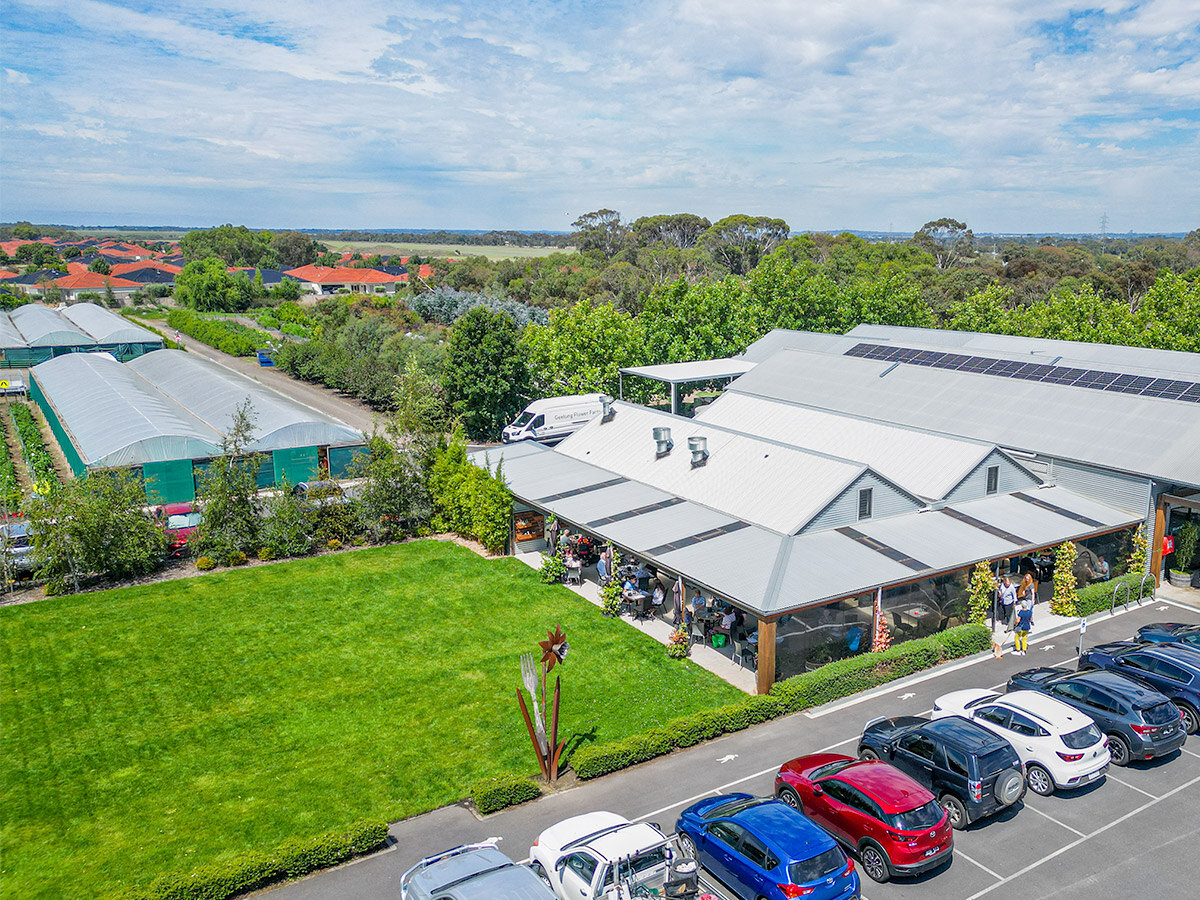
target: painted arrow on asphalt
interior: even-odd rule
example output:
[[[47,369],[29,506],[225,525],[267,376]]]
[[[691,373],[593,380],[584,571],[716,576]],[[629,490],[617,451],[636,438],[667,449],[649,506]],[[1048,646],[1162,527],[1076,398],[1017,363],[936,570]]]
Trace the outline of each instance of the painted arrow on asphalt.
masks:
[[[738,754],[730,754],[725,756],[718,759],[717,762],[723,764],[738,758]]]
[[[1043,652],[1048,651],[1054,649],[1055,645],[1051,644],[1042,647],[1041,649]]]
[[[1161,605],[1158,607],[1158,611],[1166,611],[1170,608],[1169,607],[1165,605]]]
[[[917,694],[909,692],[904,694],[900,696],[899,700],[907,700],[913,698]]]

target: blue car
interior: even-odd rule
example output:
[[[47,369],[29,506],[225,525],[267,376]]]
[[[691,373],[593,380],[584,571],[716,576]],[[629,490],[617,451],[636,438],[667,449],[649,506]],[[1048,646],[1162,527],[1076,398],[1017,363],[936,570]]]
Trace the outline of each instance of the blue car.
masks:
[[[1139,629],[1136,635],[1136,641],[1154,643],[1175,642],[1187,644],[1196,647],[1200,647],[1200,625],[1191,625],[1184,623],[1152,623]]]
[[[1173,701],[1180,711],[1183,728],[1189,734],[1195,734],[1200,728],[1200,649],[1181,643],[1143,643],[1119,641],[1099,645],[1083,652],[1079,662],[1079,669],[1101,669],[1118,672],[1149,686]]]
[[[860,881],[854,865],[833,838],[804,815],[780,800],[740,793],[707,798],[684,810],[675,825],[682,854],[696,857],[705,868],[746,900],[785,900],[802,896],[810,900],[848,900],[860,897]]]

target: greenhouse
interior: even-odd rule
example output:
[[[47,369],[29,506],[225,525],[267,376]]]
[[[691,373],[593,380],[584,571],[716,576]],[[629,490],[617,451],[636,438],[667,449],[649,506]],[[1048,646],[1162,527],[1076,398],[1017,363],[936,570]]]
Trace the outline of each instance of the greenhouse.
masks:
[[[180,502],[194,500],[199,477],[210,460],[221,455],[221,443],[237,408],[248,400],[255,426],[248,450],[259,455],[258,484],[269,488],[286,478],[291,484],[312,479],[327,470],[333,478],[347,477],[354,454],[363,447],[363,435],[348,426],[206,360],[178,351],[162,351],[122,364],[106,353],[75,353],[51,359],[31,369],[30,394],[44,414],[74,473],[119,468],[130,469],[145,481],[148,499],[154,502]]]
[[[0,312],[0,368],[27,368],[61,355],[82,352],[106,352],[121,360],[132,359],[163,347],[163,341],[161,337],[96,304],[82,303],[59,310],[30,302],[7,313]]]

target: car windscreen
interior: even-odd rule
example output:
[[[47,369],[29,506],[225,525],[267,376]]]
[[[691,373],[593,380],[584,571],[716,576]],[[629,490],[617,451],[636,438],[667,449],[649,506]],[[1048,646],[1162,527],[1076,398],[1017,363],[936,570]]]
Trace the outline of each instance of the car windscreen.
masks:
[[[1139,710],[1145,722],[1151,725],[1163,725],[1179,720],[1179,714],[1176,707],[1171,702],[1163,702]]]
[[[1091,746],[1100,741],[1102,736],[1100,731],[1095,724],[1089,723],[1088,725],[1075,731],[1063,735],[1062,740],[1066,747],[1074,750],[1083,749]]]
[[[706,820],[715,818],[732,816],[741,811],[765,803],[773,802],[772,798],[758,797],[743,797],[709,808],[701,813],[701,818]]]
[[[938,824],[945,813],[939,803],[931,801],[915,809],[905,812],[890,814],[886,816],[888,823],[895,829],[905,831],[916,831],[931,828]]]
[[[840,871],[846,867],[846,859],[841,849],[836,846],[820,854],[807,860],[792,862],[789,866],[789,876],[793,884],[804,884],[825,878]]]
[[[630,859],[621,860],[622,871],[630,872],[635,875],[664,864],[668,861],[668,852],[665,845],[643,851]]]
[[[527,411],[523,412],[512,422],[512,426],[516,428],[521,428],[528,424],[534,417],[532,413]]]
[[[1008,745],[979,756],[980,774],[981,778],[1001,771],[1006,768],[1019,766],[1019,760],[1014,750]]]
[[[202,515],[198,512],[191,512],[182,514],[175,514],[168,516],[166,523],[167,529],[179,529],[198,526]]]

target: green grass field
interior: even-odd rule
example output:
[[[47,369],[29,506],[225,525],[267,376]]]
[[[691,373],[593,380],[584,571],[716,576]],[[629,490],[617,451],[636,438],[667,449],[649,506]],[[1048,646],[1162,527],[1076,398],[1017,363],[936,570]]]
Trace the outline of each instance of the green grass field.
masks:
[[[0,609],[0,817],[0,896],[11,897],[101,896],[152,881],[157,874],[230,858],[246,848],[270,849],[289,837],[306,837],[365,818],[393,820],[460,799],[477,778],[507,771],[537,772],[515,699],[521,651],[534,650],[547,629],[561,623],[572,647],[563,674],[562,732],[570,742],[606,741],[743,695],[697,666],[669,660],[663,647],[560,587],[541,585],[532,571],[514,559],[486,561],[451,543],[422,541]]]
[[[322,241],[334,252],[358,252],[366,256],[377,254],[391,254],[462,258],[469,256],[483,256],[493,260],[511,258],[531,258],[548,256],[556,252],[575,253],[575,248],[506,246],[494,245],[417,244],[346,241],[330,241]]]

